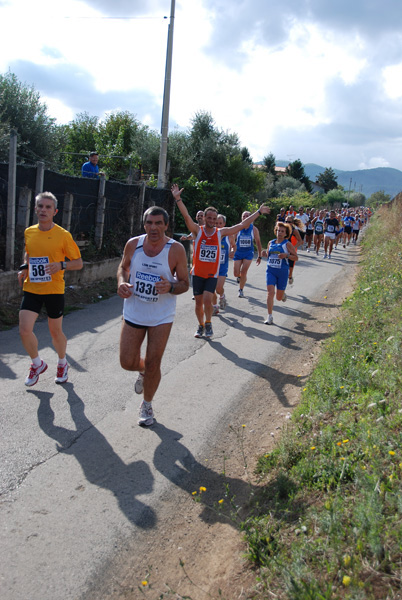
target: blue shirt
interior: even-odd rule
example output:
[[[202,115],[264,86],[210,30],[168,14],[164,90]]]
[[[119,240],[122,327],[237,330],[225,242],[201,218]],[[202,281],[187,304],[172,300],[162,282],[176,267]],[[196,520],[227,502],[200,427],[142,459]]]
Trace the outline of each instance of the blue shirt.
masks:
[[[81,173],[82,171],[82,177],[89,178],[98,178],[99,176],[99,169],[98,165],[95,165],[88,161],[82,165]]]

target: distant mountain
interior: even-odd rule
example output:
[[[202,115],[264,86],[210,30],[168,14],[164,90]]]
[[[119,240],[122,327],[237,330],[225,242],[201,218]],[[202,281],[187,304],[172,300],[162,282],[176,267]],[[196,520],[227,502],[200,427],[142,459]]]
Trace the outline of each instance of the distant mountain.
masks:
[[[378,191],[383,191],[392,198],[402,191],[402,171],[392,168],[386,168],[382,167],[378,168],[350,171],[344,171],[333,168],[337,178],[337,183],[344,187],[345,191],[349,190],[363,193],[368,198],[374,193]],[[324,171],[326,167],[311,163],[304,164],[304,169],[307,176],[311,181],[315,182],[318,175]],[[287,166],[290,161],[276,160],[277,166]]]

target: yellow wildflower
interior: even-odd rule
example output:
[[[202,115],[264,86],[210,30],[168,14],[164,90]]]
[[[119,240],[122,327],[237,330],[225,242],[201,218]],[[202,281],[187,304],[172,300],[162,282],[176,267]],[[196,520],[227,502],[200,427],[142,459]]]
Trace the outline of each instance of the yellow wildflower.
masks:
[[[309,449],[314,450],[317,448],[314,446],[313,446]]]
[[[200,486],[199,491],[202,492],[206,492],[206,488],[204,486]]]
[[[346,574],[343,578],[342,582],[345,587],[348,587],[350,585],[351,581],[351,577],[347,576]]]
[[[144,585],[144,587],[148,585],[148,582],[145,580],[144,579],[141,583],[143,587]]]
[[[340,389],[344,389],[344,388],[343,384],[341,387],[340,385]]]
[[[343,444],[345,444],[349,442],[349,439],[345,439],[344,441],[343,439]]]
[[[391,450],[390,449],[389,453],[392,457],[393,456],[395,455],[395,451]]]
[[[351,559],[350,555],[344,555],[343,560],[344,565],[347,567],[350,565],[351,561]]]
[[[217,502],[220,504],[221,504],[225,501],[222,499],[221,499]]]
[[[197,491],[193,491],[192,494],[193,496],[197,494]]]
[[[344,461],[346,459],[344,457],[340,457],[340,460]]]

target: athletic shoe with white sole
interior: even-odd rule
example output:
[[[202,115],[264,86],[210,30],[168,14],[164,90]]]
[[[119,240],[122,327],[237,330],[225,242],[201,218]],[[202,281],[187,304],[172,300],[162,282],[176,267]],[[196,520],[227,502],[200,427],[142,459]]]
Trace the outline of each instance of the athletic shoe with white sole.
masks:
[[[273,315],[271,314],[269,314],[267,318],[264,322],[264,324],[270,325],[273,324]]]
[[[205,325],[205,337],[208,338],[212,338],[213,334],[212,324],[206,322]]]
[[[136,379],[134,387],[135,393],[140,394],[143,392],[143,387],[144,387],[143,383],[144,377],[144,373],[139,372],[137,379]]]
[[[215,316],[219,314],[219,309],[218,305],[214,305],[213,307],[213,311],[212,316]]]
[[[294,278],[293,277],[289,277],[289,281],[288,279],[290,285],[293,285],[294,281]]]
[[[194,337],[198,338],[202,338],[204,334],[204,327],[203,325],[199,325],[194,335]]]
[[[240,298],[244,298],[244,293],[242,289],[239,289],[238,293],[238,297]]]
[[[219,302],[219,307],[222,311],[223,310],[225,309],[227,305],[227,301],[225,296],[221,296]]]
[[[286,302],[287,300],[287,296],[285,292],[282,298],[282,302]]]
[[[143,426],[149,426],[153,425],[154,421],[154,415],[152,407],[147,408],[144,401],[143,401],[140,406],[139,413],[138,425]]]
[[[32,364],[31,364],[29,373],[26,379],[25,380],[25,385],[29,387],[30,387],[36,384],[39,378],[40,374],[47,370],[48,366],[42,359],[40,366],[36,367]]]
[[[60,384],[64,383],[68,381],[68,371],[69,367],[68,363],[64,363],[66,364],[64,365],[57,364],[57,372],[56,376],[55,381],[56,384]]]

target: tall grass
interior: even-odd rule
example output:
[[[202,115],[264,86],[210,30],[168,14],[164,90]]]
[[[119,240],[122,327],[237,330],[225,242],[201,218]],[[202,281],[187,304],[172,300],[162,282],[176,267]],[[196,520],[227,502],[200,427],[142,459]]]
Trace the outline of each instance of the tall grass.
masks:
[[[364,238],[362,267],[354,293],[344,304],[341,317],[333,327],[334,333],[326,345],[319,362],[304,390],[302,400],[278,446],[271,454],[262,456],[258,463],[258,471],[264,479],[263,493],[253,514],[242,525],[248,545],[249,558],[260,568],[255,598],[288,598],[296,600],[349,598],[380,599],[402,598],[402,406],[401,402],[402,368],[402,201],[384,207],[377,212]]]

